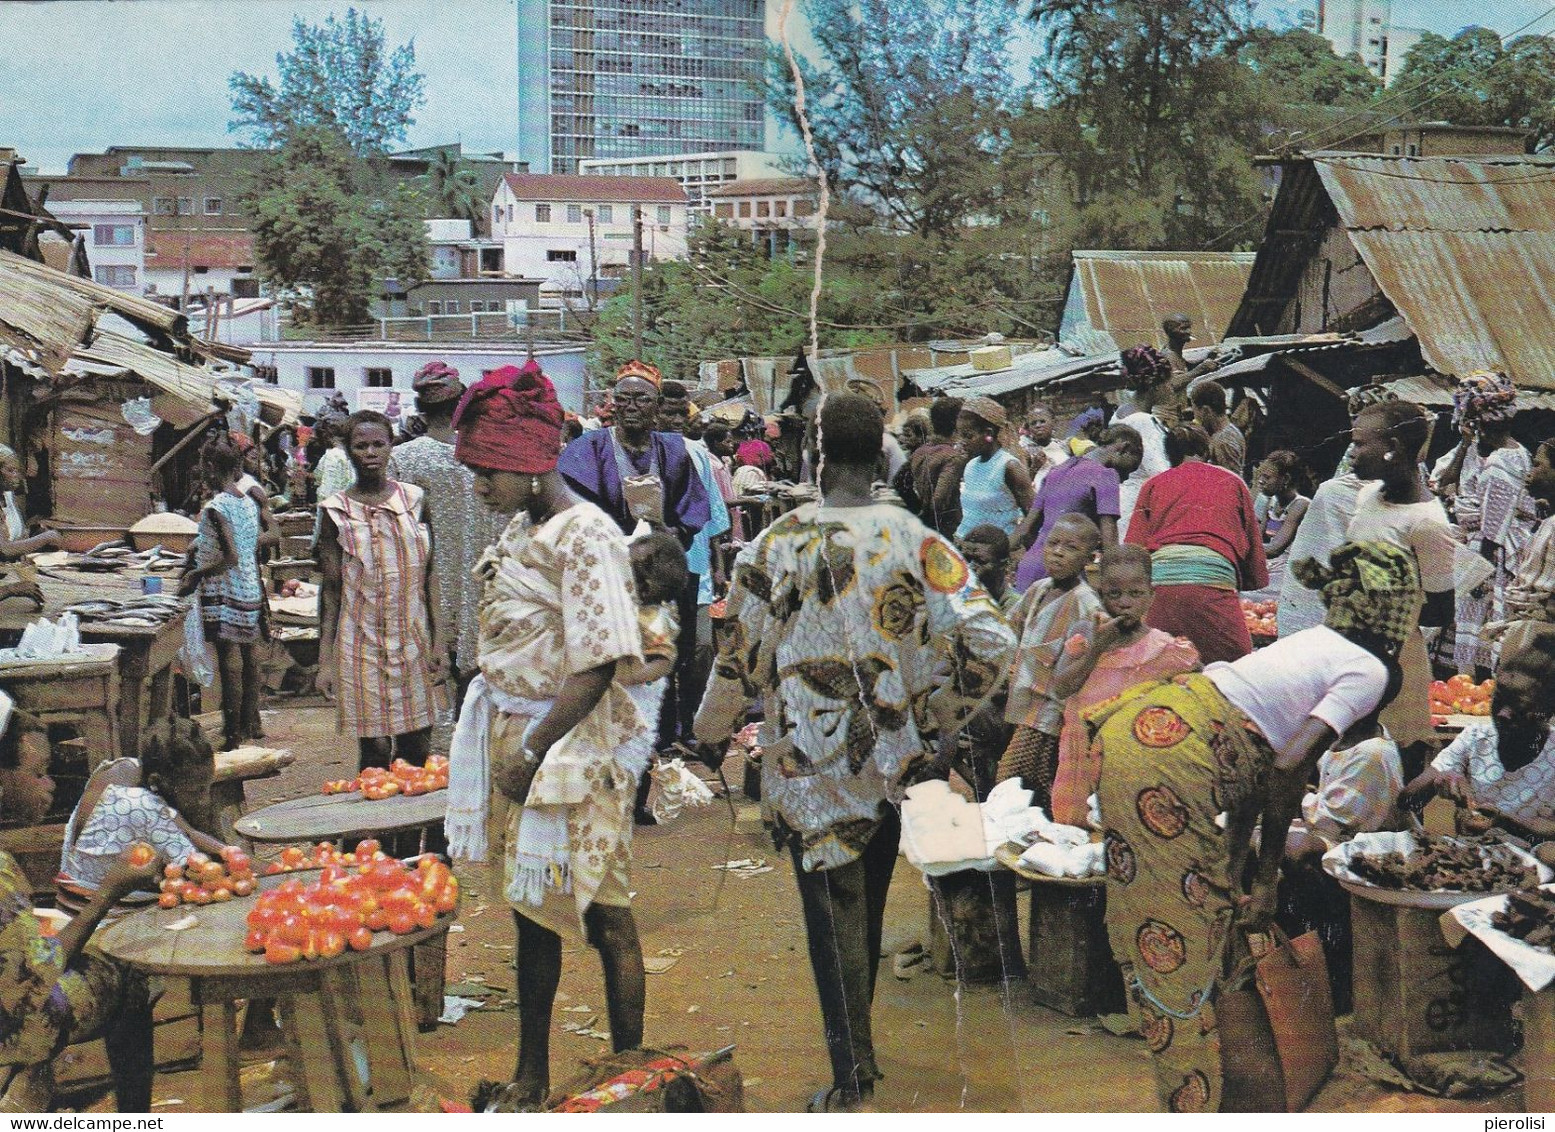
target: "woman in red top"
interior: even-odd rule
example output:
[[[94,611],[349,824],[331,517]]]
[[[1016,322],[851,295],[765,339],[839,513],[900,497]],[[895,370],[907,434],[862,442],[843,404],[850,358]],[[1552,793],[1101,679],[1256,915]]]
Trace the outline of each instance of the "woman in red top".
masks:
[[[1204,663],[1235,660],[1252,652],[1252,642],[1242,614],[1238,590],[1258,590],[1268,584],[1267,565],[1251,493],[1239,476],[1206,462],[1210,439],[1201,427],[1189,425],[1172,428],[1164,441],[1171,468],[1147,480],[1141,489],[1125,540],[1142,546],[1152,554],[1152,580],[1157,594],[1146,624],[1192,641]]]

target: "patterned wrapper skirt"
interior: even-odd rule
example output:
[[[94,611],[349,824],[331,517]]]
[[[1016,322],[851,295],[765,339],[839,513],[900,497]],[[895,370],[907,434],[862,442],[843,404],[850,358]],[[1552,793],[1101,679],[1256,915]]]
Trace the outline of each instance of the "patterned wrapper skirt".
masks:
[[[1106,918],[1111,944],[1143,1021],[1142,1030],[1153,1057],[1161,1100],[1169,1111],[1219,1111],[1222,1070],[1214,1005],[1217,989],[1233,976],[1227,960],[1238,885],[1230,875],[1230,845],[1215,817],[1262,795],[1274,753],[1251,723],[1202,674],[1189,674],[1169,681],[1141,684],[1085,713],[1102,769],[1099,796],[1105,830],[1108,884]]]

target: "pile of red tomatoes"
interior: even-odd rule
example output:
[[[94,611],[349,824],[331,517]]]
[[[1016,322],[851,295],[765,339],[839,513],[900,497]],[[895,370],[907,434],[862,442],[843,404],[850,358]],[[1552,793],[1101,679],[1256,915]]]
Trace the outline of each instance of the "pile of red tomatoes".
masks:
[[[417,766],[402,759],[395,759],[388,768],[366,768],[355,779],[326,781],[323,785],[322,794],[329,795],[361,792],[366,799],[376,801],[399,795],[417,796],[448,787],[448,760],[446,756],[430,755],[424,766]]]
[[[294,877],[259,895],[246,920],[245,946],[275,964],[333,958],[349,948],[363,952],[372,946],[373,932],[386,931],[401,935],[434,927],[439,916],[452,913],[458,904],[459,886],[448,865],[429,855],[418,860],[415,869],[377,852],[376,842],[363,842],[354,854],[355,864],[326,864],[312,885]]]
[[[234,846],[224,846],[217,861],[200,852],[190,853],[183,863],[170,863],[164,867],[158,903],[161,908],[172,908],[183,904],[202,905],[227,902],[233,899],[250,896],[256,887],[252,862],[246,853]],[[150,863],[149,858],[135,863]]]

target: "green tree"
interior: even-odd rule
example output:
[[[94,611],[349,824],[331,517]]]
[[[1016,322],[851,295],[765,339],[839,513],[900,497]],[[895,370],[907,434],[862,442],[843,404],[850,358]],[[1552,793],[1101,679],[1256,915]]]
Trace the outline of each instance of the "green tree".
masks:
[[[430,161],[425,180],[431,202],[441,216],[480,223],[484,218],[485,202],[481,193],[479,179],[474,171],[462,165],[449,149],[438,149]]]
[[[378,197],[364,186],[372,181],[370,170],[338,134],[320,125],[291,129],[284,145],[274,152],[241,201],[253,223],[260,274],[269,284],[297,299],[309,322],[321,325],[350,325],[367,321],[371,302],[388,276],[410,286],[428,275],[428,251],[423,221],[425,203],[412,189],[399,184]]]
[[[423,76],[415,71],[414,42],[388,50],[381,22],[352,7],[340,21],[331,13],[320,26],[293,17],[293,50],[277,54],[278,87],[268,77],[236,72],[229,79],[235,117],[228,129],[247,131],[254,144],[268,148],[283,144],[300,127],[323,126],[338,132],[357,155],[384,154],[392,144],[404,142],[415,110],[424,103]]]
[[[1043,0],[1033,6],[1030,14],[1045,51],[1039,66],[1042,128],[1070,175],[1076,204],[1076,240],[1108,247],[1203,247],[1238,229],[1260,210],[1261,188],[1249,161],[1262,142],[1270,117],[1254,72],[1235,58],[1233,48],[1250,9],[1245,0],[1187,0],[1169,5],[1142,0]]]
[[[1374,99],[1383,90],[1379,79],[1355,56],[1337,56],[1328,40],[1300,27],[1277,31],[1264,27],[1249,28],[1233,44],[1237,57],[1260,78],[1271,106],[1299,110],[1314,107],[1359,107]]]
[[[1413,117],[1445,120],[1461,125],[1494,125],[1527,129],[1537,151],[1555,145],[1555,45],[1543,35],[1525,35],[1504,44],[1496,33],[1483,27],[1469,27],[1450,39],[1429,32],[1409,50],[1393,89],[1410,91],[1409,104],[1419,110]],[[1386,108],[1396,116],[1390,103]]]

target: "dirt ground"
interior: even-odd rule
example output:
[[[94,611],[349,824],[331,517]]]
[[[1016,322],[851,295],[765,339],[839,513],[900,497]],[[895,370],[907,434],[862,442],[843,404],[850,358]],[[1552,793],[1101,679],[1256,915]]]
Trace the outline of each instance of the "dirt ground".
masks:
[[[707,1051],[735,1044],[749,1111],[802,1112],[807,1098],[829,1078],[798,900],[788,861],[765,840],[756,806],[740,796],[737,780],[731,801],[687,813],[666,827],[639,830],[634,845],[635,908],[646,957],[669,969],[648,975],[646,1044]],[[1141,1040],[1114,1036],[1088,1020],[1070,1018],[1031,1002],[1024,986],[962,988],[930,971],[894,978],[889,957],[883,961],[874,1014],[876,1043],[885,1077],[875,1096],[881,1111],[1156,1111],[1149,1057]],[[510,1077],[516,1050],[512,921],[491,872],[467,867],[460,928],[449,936],[448,993],[484,994],[485,1007],[420,1038],[417,1052],[427,1083],[445,1097],[464,1099],[479,1080]],[[316,700],[282,701],[265,714],[267,745],[292,748],[299,758],[281,777],[249,786],[251,807],[311,793],[325,780],[355,773],[355,745],[334,734],[332,710]],[[570,1078],[582,1060],[606,1052],[606,1042],[563,1029],[607,1029],[599,965],[586,949],[567,950],[552,1034],[552,1083]],[[1342,1071],[1322,1091],[1309,1111],[1515,1112],[1523,1107],[1520,1087],[1474,1102],[1451,1102],[1389,1090]],[[883,951],[889,954],[928,937],[928,894],[916,869],[899,859],[890,894]],[[157,1099],[167,1112],[189,1091],[185,1073],[167,1073],[157,1079]],[[772,870],[748,876],[725,874],[715,864],[762,857]]]

